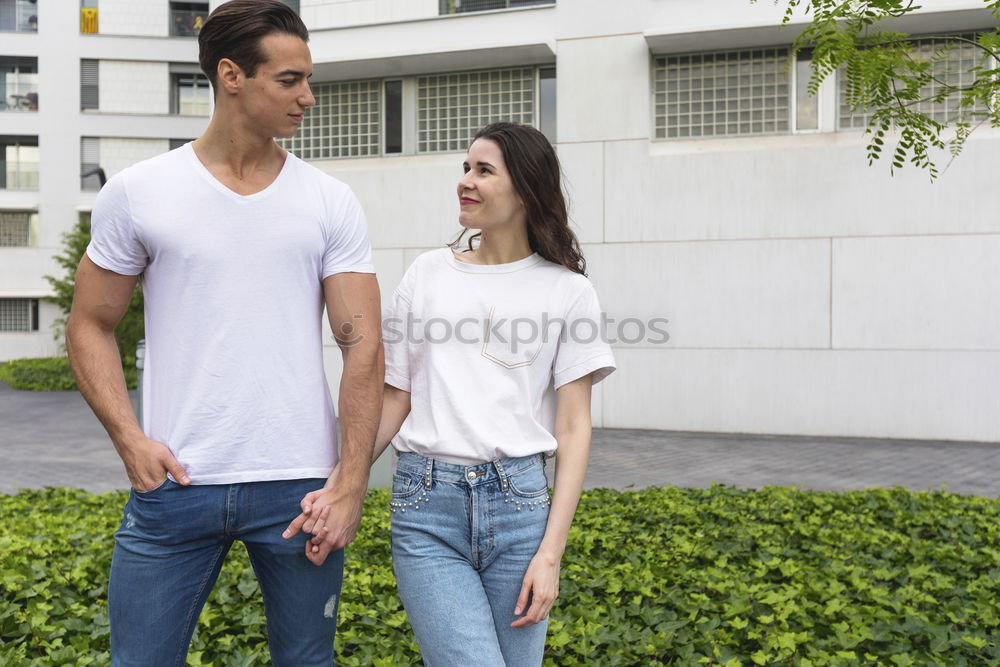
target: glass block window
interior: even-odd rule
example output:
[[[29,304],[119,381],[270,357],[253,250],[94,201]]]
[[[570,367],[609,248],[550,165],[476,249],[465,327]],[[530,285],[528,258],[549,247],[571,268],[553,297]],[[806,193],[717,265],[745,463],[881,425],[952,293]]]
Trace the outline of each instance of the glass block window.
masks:
[[[379,155],[380,139],[381,82],[376,80],[351,82],[316,84],[311,87],[317,104],[306,111],[306,115],[295,136],[280,142],[282,146],[303,159],[322,159]]]
[[[539,5],[555,5],[557,0],[439,0],[439,14],[443,15],[518,8]]]
[[[0,247],[26,247],[29,245],[30,232],[30,214],[26,212],[10,212],[0,211]]]
[[[789,49],[785,47],[774,47],[707,53],[662,56],[655,59],[654,76],[655,136],[659,139],[667,139],[714,136],[732,136],[786,133],[790,131],[790,96]]]
[[[977,64],[982,65],[986,56],[982,50],[971,44],[957,43],[942,56],[936,55],[948,42],[947,38],[929,38],[916,41],[913,53],[914,58],[921,61],[933,61],[932,72],[939,81],[932,81],[921,90],[922,97],[931,97],[942,89],[942,84],[962,87],[970,85],[975,81],[976,75],[968,70]],[[848,81],[842,69],[838,74],[838,92],[840,101],[838,119],[838,129],[865,129],[873,115],[862,109],[855,109],[846,103]],[[919,103],[913,107],[917,111],[927,115],[938,122],[946,124],[958,120],[960,95],[955,93],[939,104],[929,101]],[[975,41],[978,35],[971,33],[954,36]]]
[[[0,298],[0,332],[25,332],[38,331],[38,299]]]
[[[420,76],[417,80],[417,150],[421,153],[449,151],[464,151],[475,131],[490,122],[505,121],[527,124],[535,123],[536,67]]]

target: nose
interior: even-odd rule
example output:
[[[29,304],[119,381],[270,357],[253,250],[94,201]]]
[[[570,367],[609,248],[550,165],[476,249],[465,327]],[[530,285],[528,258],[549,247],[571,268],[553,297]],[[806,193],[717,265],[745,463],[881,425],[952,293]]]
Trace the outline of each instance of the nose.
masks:
[[[466,191],[474,190],[474,185],[472,181],[472,169],[464,174],[458,183],[459,195]]]
[[[304,94],[300,96],[299,103],[304,107],[310,107],[316,105],[316,100],[312,92],[308,80],[303,83],[305,87]]]

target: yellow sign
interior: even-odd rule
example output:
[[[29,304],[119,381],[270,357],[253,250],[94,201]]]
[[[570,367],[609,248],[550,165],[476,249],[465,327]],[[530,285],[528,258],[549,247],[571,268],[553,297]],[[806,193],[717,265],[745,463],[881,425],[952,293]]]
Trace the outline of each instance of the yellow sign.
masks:
[[[81,33],[98,33],[98,8],[81,8]]]

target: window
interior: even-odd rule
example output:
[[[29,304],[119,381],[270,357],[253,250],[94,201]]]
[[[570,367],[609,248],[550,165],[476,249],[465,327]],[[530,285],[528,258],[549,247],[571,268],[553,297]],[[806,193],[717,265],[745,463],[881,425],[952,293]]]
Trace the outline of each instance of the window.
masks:
[[[30,191],[38,189],[38,164],[39,158],[37,137],[17,136],[0,136],[0,189]]]
[[[0,211],[0,247],[25,247],[29,246],[30,236],[30,214],[26,212],[9,211]]]
[[[555,5],[557,0],[439,0],[439,14],[443,15],[486,11],[504,9],[510,9],[540,5]]]
[[[82,59],[80,79],[81,83],[81,110],[99,110],[99,61],[91,59]]]
[[[37,12],[37,0],[0,0],[0,31],[33,32],[37,32],[38,21]]]
[[[939,81],[933,81],[920,92],[923,98],[931,97],[942,89],[942,84],[961,86],[971,85],[976,79],[976,75],[968,70],[977,64],[983,64],[984,52],[972,44],[958,43],[946,51],[940,52],[948,42],[947,38],[918,39],[914,48],[914,57],[920,61],[931,62],[932,71]],[[838,74],[838,90],[840,103],[838,119],[838,129],[862,129],[867,127],[872,115],[849,105],[847,101],[849,81],[842,70]],[[917,111],[924,114],[941,123],[947,124],[959,120],[959,94],[954,94],[939,104],[930,101],[922,102],[912,107]],[[954,36],[975,41],[977,35],[973,33]]]
[[[536,68],[518,68],[510,69],[424,76],[417,78],[417,136],[418,152],[464,151],[476,130],[489,122],[501,120],[532,125],[535,121]]]
[[[39,330],[38,321],[38,299],[16,298],[0,298],[0,332],[30,332]]]
[[[282,145],[302,159],[314,159],[371,156],[378,155],[380,151],[381,86],[379,80],[318,84],[311,87],[317,104],[307,111],[304,120],[295,136],[283,141]]]
[[[465,150],[475,131],[488,123],[503,120],[536,125],[554,142],[555,136],[555,68],[524,67],[508,69],[428,75],[396,79],[314,84],[312,88],[317,104],[309,110],[296,136],[282,141],[281,145],[304,159],[326,159]]]
[[[790,111],[789,48],[777,47],[706,53],[663,56],[655,59],[654,79],[655,135],[658,139],[786,133],[790,131]]]
[[[197,36],[208,17],[209,13],[208,3],[190,2],[169,2],[170,11],[170,36]]]
[[[0,103],[0,110],[34,111],[38,109],[38,87],[37,58],[31,57],[0,57]]]
[[[95,191],[99,190],[101,186],[100,177],[96,171],[100,166],[100,139],[95,137],[81,137],[81,190],[88,191]],[[87,176],[82,176],[90,172],[94,172]]]
[[[211,98],[211,89],[208,78],[193,65],[179,65],[171,64],[171,112],[178,115],[195,116],[206,116],[210,114]]]

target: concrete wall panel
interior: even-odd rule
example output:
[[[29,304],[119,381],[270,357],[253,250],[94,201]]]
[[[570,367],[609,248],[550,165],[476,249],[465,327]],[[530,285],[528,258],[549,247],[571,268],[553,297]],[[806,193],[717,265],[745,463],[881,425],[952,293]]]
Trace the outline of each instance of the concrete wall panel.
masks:
[[[842,436],[1000,441],[1000,412],[996,408],[1000,387],[1000,352],[932,352],[744,350],[615,350],[620,370],[605,382],[604,426],[680,430]]]
[[[859,349],[1000,350],[1000,239],[1000,235],[970,235],[899,238],[839,239],[834,242],[833,336],[835,347]]]
[[[666,318],[670,323],[658,327],[668,330],[670,348],[825,348],[829,346],[829,241],[823,240],[684,243],[609,244],[585,247],[592,278],[602,299],[602,306],[616,322],[613,328],[627,341],[637,338],[638,324],[622,324],[627,317],[647,322],[652,318]],[[644,340],[661,341],[663,336],[652,330]]]

